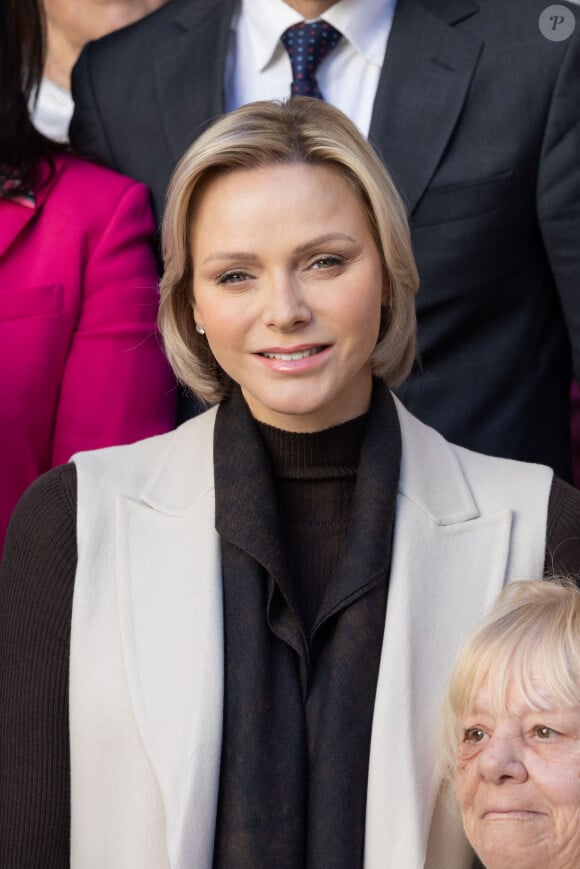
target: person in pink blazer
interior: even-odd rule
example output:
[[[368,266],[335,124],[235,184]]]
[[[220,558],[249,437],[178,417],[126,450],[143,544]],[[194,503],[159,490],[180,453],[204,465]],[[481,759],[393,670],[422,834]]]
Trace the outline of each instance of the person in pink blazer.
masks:
[[[36,0],[20,0],[4,7],[5,22],[0,21],[0,103],[0,166],[5,167],[0,177],[0,553],[9,517],[20,495],[37,476],[54,465],[66,461],[75,451],[129,442],[173,428],[175,417],[175,383],[156,333],[157,302],[157,267],[151,244],[154,228],[146,187],[132,180],[59,151],[32,129],[27,112],[28,92],[42,69],[41,59],[29,55],[30,31],[41,22]],[[22,79],[22,69],[30,70],[28,80]],[[14,99],[17,88],[22,99]]]

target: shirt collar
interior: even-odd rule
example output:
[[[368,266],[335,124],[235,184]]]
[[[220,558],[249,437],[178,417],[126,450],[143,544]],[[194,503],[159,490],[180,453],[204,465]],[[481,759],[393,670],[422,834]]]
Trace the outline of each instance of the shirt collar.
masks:
[[[383,62],[388,34],[391,26],[397,0],[338,0],[321,17],[339,30],[347,41],[370,62],[380,66]],[[302,16],[283,0],[242,0],[241,10],[246,23],[248,33],[257,70],[261,71],[268,65],[276,51],[280,46],[280,37],[286,29],[302,20]]]

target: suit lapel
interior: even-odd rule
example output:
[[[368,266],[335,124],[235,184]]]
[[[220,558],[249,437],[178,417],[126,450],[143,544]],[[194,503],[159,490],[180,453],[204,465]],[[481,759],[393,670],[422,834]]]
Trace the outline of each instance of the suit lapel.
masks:
[[[197,135],[214,119],[224,111],[224,74],[231,22],[235,7],[234,0],[224,0],[217,2],[210,0],[198,0],[181,10],[173,20],[174,31],[169,39],[157,46],[154,58],[157,97],[169,147],[174,159],[178,160]]]
[[[222,594],[218,536],[214,528],[213,455],[213,425],[215,413],[204,414],[202,426],[185,425],[177,433],[168,453],[153,470],[151,482],[138,500],[123,496],[119,500],[117,512],[117,546],[120,625],[131,701],[145,748],[160,785],[166,815],[167,843],[171,869],[184,869],[189,866],[211,869],[215,818],[218,793],[223,697],[223,661]]]
[[[398,0],[374,107],[369,138],[378,149],[403,194],[410,213],[414,209],[426,188],[441,158],[458,119],[483,46],[483,42],[472,34],[458,29],[455,24],[479,11],[475,0]]]
[[[423,427],[398,405],[403,444],[403,449],[387,613],[372,731],[367,806],[365,869],[424,869],[427,839],[441,778],[436,767],[438,711],[451,664],[466,633],[474,626],[504,584],[509,553],[512,517],[509,509],[489,516],[480,515],[454,452],[442,438],[422,436]],[[448,845],[445,857],[445,869],[467,869],[471,857],[463,839]]]

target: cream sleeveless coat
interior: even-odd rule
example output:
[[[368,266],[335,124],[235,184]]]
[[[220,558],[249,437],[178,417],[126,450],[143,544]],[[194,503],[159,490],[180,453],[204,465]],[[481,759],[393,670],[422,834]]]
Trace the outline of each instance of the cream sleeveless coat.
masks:
[[[219,541],[214,528],[213,455],[214,408],[170,433],[131,445],[77,455],[79,556],[73,604],[70,676],[70,720],[72,787],[71,869],[211,869],[218,790],[223,698],[223,629]],[[373,722],[367,800],[364,869],[470,869],[472,856],[451,805],[440,799],[436,755],[438,709],[456,649],[507,580],[542,576],[545,550],[547,510],[552,474],[548,468],[486,457],[454,446],[414,418],[397,402],[403,447],[386,621]]]

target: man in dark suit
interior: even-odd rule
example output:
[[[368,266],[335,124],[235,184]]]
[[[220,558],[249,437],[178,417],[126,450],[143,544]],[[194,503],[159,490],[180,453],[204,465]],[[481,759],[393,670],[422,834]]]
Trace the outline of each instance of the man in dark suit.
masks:
[[[370,123],[354,118],[384,158],[408,204],[421,283],[418,299],[420,365],[399,393],[408,409],[455,442],[488,453],[547,463],[564,479],[570,478],[569,391],[572,363],[580,376],[580,8],[564,2],[565,16],[549,10],[545,0],[372,0],[376,22],[367,18],[366,25],[379,31],[384,47],[372,84],[377,52],[362,50],[367,67],[355,73],[358,35],[347,19],[365,6],[367,1],[259,0],[281,18],[284,10],[313,19],[321,14],[344,35],[320,70],[323,96],[351,114],[358,111],[352,81],[360,82],[360,103],[370,102]],[[212,118],[257,94],[271,67],[290,66],[282,44],[260,54],[259,68],[240,72],[240,57],[251,57],[250,20],[257,0],[173,0],[151,16],[86,48],[72,76],[76,107],[71,130],[72,143],[83,152],[149,184],[159,219],[168,179],[178,157]],[[347,90],[347,106],[341,105],[340,74]]]

